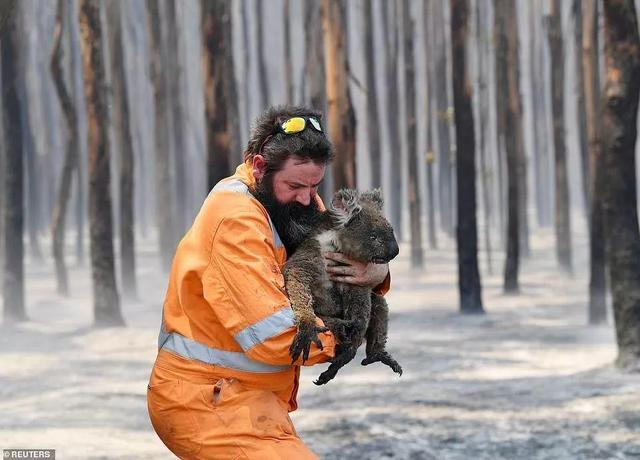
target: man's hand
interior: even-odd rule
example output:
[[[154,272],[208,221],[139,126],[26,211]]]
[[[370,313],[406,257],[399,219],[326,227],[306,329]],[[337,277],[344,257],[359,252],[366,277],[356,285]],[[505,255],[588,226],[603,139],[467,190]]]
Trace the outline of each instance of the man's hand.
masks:
[[[326,271],[332,281],[341,282],[358,286],[374,288],[384,281],[389,271],[388,264],[376,264],[368,262],[361,262],[350,259],[340,253],[334,252],[328,252],[324,254],[325,258]]]

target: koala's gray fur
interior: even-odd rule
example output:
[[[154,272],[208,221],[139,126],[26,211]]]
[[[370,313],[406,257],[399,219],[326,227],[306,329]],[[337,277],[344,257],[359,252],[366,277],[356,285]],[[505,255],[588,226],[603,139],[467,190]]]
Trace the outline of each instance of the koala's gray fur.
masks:
[[[331,281],[325,269],[323,254],[328,251],[339,252],[352,259],[377,263],[385,263],[396,257],[399,251],[391,226],[382,214],[382,198],[379,190],[361,193],[346,188],[336,193],[332,201],[333,208],[321,213],[316,224],[310,234],[297,248],[284,267],[285,284],[297,322],[298,332],[290,350],[294,362],[302,352],[303,361],[307,359],[311,342],[322,345],[316,333],[327,331],[316,327],[315,316],[319,316],[340,341],[330,366],[314,383],[323,384],[334,378],[339,369],[354,358],[358,348],[366,338],[366,358],[361,362],[365,365],[379,361],[389,366],[397,373],[402,374],[401,366],[385,350],[388,325],[388,307],[384,298],[372,292],[372,289]]]

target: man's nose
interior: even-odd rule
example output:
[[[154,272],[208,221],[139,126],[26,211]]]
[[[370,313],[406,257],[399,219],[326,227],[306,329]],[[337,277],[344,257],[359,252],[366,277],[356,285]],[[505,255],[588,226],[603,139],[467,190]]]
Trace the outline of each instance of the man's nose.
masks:
[[[301,204],[305,206],[309,205],[311,201],[312,194],[310,189],[300,191],[296,197],[296,201]]]

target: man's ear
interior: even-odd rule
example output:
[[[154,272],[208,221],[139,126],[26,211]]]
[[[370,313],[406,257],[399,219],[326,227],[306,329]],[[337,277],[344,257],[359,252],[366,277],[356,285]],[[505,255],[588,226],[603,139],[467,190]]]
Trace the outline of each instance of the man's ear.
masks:
[[[260,182],[264,176],[266,170],[267,164],[265,159],[261,154],[257,154],[253,156],[252,163],[252,169],[253,175],[256,180],[256,182]]]
[[[341,221],[342,225],[344,225],[362,208],[358,203],[359,196],[357,191],[352,189],[342,189],[335,193],[332,202],[332,206],[335,213],[337,214]]]

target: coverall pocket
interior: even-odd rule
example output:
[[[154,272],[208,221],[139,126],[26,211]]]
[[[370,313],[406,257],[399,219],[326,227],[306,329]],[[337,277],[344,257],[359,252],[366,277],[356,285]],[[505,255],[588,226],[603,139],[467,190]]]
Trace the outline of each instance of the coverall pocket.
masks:
[[[297,436],[287,410],[286,404],[282,401],[271,391],[245,388],[241,383],[234,379],[222,379],[215,384],[213,402],[216,412],[231,435],[250,433],[254,436],[280,438],[284,437]]]
[[[149,385],[147,397],[149,415],[155,431],[166,446],[175,454],[180,457],[193,455],[199,452],[202,444],[199,426],[194,415],[187,407],[189,395],[185,394],[183,382],[179,380],[171,380]]]

